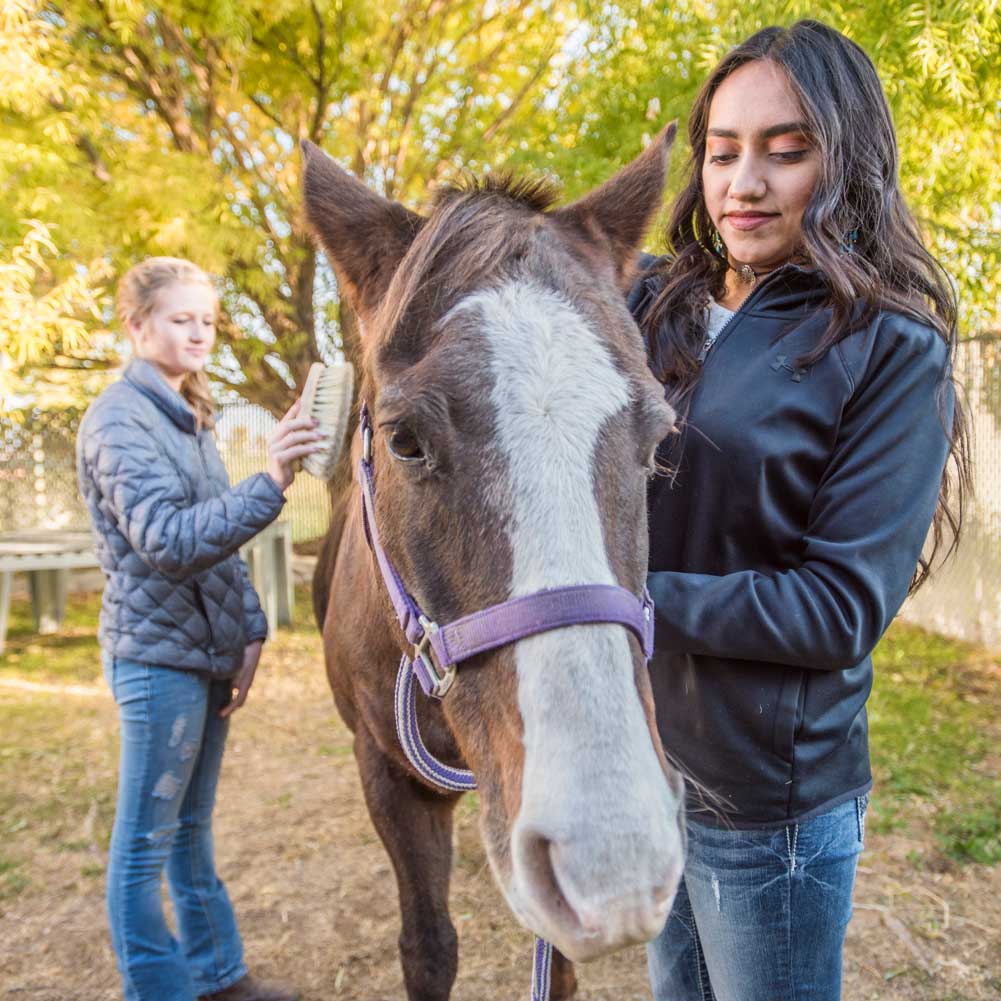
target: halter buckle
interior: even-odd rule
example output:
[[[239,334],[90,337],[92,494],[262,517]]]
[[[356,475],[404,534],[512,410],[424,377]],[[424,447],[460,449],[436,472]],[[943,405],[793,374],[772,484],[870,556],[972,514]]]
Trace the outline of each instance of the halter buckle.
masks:
[[[438,624],[421,615],[418,620],[424,631],[422,637],[414,646],[414,660],[420,659],[431,682],[431,689],[428,695],[441,700],[450,689],[455,679],[457,666],[453,665],[443,669],[435,662],[431,642],[431,636],[439,630]]]

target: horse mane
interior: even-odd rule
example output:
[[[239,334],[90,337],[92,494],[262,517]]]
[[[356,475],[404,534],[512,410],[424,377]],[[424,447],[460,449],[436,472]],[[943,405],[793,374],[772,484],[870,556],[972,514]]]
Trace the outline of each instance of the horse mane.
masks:
[[[560,197],[559,187],[550,179],[540,174],[518,174],[507,170],[477,175],[465,173],[438,188],[434,196],[429,214],[397,269],[373,323],[378,333],[369,347],[381,358],[388,350],[415,358],[433,321],[445,313],[456,296],[470,289],[491,283],[514,260],[525,255],[542,222]]]
[[[469,196],[500,196],[533,211],[543,213],[549,211],[560,198],[561,190],[555,181],[545,175],[538,173],[519,174],[510,168],[478,175],[466,171],[437,188],[432,207],[436,208],[458,197]]]

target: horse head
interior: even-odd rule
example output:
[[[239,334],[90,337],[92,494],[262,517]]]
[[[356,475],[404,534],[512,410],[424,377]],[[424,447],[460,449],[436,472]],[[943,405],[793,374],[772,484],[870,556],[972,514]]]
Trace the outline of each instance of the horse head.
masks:
[[[671,125],[617,175],[583,199],[558,210],[548,183],[494,176],[438,192],[426,217],[384,199],[344,171],[316,147],[304,142],[306,213],[358,318],[363,344],[362,387],[374,429],[375,509],[384,547],[416,601],[436,622],[448,623],[480,609],[547,589],[583,584],[619,585],[641,596],[648,565],[646,486],[657,445],[672,428],[674,416],[647,365],[643,341],[623,301],[638,245],[659,204],[675,126]],[[682,782],[665,760],[657,734],[645,659],[637,639],[619,624],[588,624],[555,629],[479,655],[465,664],[442,704],[446,720],[479,785],[482,827],[492,869],[515,915],[572,959],[586,959],[659,933],[668,913],[683,866]],[[387,628],[399,632],[386,601]]]

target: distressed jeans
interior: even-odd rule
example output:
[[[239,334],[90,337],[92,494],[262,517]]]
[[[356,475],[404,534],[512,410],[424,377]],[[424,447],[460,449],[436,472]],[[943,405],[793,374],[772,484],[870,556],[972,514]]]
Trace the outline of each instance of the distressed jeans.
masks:
[[[798,824],[767,830],[731,830],[714,828],[688,821],[687,865],[665,928],[647,947],[648,966],[654,1001],[839,1001],[841,994],[842,950],[849,919],[857,861],[863,845],[867,796],[850,799],[828,812]]]
[[[241,941],[228,894],[215,872],[211,820],[228,723],[216,714],[228,699],[230,684],[200,673],[138,663],[105,655],[104,672],[120,711],[121,749],[118,796],[107,873],[107,902],[112,941],[123,983],[125,1001],[194,1001],[198,996],[220,991],[246,974]],[[179,933],[175,939],[165,919],[161,893],[161,876],[165,869]]]

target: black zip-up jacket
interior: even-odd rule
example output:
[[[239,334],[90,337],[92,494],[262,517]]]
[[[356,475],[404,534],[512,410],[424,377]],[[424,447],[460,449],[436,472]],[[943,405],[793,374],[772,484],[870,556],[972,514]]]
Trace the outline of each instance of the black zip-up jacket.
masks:
[[[948,450],[953,404],[947,343],[934,330],[902,315],[882,311],[868,326],[844,338],[807,371],[795,365],[819,340],[829,319],[818,274],[789,264],[762,280],[709,349],[683,431],[662,444],[660,460],[678,470],[675,478],[657,476],[650,489],[650,591],[656,603],[656,651],[650,665],[659,728],[665,747],[691,777],[687,807],[698,822],[749,828],[779,826],[808,819],[870,789],[866,704],[872,682],[871,653],[906,595],[934,512]],[[644,274],[630,292],[629,306],[641,322],[661,286],[657,259],[643,256]],[[697,783],[721,800],[710,809]]]

